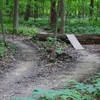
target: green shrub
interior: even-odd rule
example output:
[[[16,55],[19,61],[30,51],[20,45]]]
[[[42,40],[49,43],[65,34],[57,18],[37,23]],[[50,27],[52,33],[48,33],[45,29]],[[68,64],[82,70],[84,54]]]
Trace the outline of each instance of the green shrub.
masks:
[[[28,21],[24,21],[24,20],[23,16],[22,18],[19,18],[19,25],[17,33],[14,35],[19,35],[28,36],[35,35],[37,32],[37,28],[33,25],[34,21],[33,17],[32,19],[31,17]],[[4,28],[6,33],[9,34],[13,34],[13,17],[10,17],[4,16],[3,20],[4,18]],[[0,31],[1,34],[1,29]],[[1,24],[0,27],[1,28]]]
[[[93,19],[89,21],[89,18],[72,18],[69,20],[70,19],[66,19],[66,21],[65,32],[71,34],[100,34],[100,23],[98,22],[100,21],[99,17],[97,21],[94,17]],[[49,30],[49,32],[53,32],[54,30],[53,31],[50,26],[49,23],[49,19],[47,18],[37,18],[35,23],[33,24],[41,28],[46,29],[50,29],[52,30]],[[58,23],[57,27],[58,25],[58,32],[60,29],[60,24],[61,20],[59,18]]]
[[[5,57],[5,52],[7,52],[7,48],[5,48],[4,43],[0,43],[0,57],[1,59],[4,55]]]
[[[33,27],[22,26],[21,25],[18,29],[17,35],[30,36],[32,36],[36,34],[37,32],[37,31],[36,27],[32,26]]]
[[[36,27],[34,26],[29,27],[25,26],[19,26],[18,29],[17,33],[14,35],[27,36],[32,36],[36,34],[38,32]],[[10,24],[8,25],[4,25],[6,26],[5,30],[6,34],[13,34],[13,28],[11,27],[14,27]],[[0,32],[1,32],[1,31],[0,30]]]
[[[59,47],[56,49],[56,53],[60,54],[64,53],[64,50],[63,52],[62,47]]]
[[[56,40],[54,38],[50,37],[48,37],[47,40],[49,42],[54,42]]]
[[[3,57],[7,57],[5,58],[12,56],[10,55],[16,53],[17,49],[16,51],[16,47],[13,46],[15,45],[11,44],[13,43],[7,42],[6,41],[7,47],[4,45],[3,40],[4,39],[0,38],[0,59],[1,61]]]
[[[67,29],[65,29],[66,33],[73,34],[100,34],[100,27],[96,26],[84,25],[81,24],[77,25],[70,25],[68,26],[67,24],[65,28]]]

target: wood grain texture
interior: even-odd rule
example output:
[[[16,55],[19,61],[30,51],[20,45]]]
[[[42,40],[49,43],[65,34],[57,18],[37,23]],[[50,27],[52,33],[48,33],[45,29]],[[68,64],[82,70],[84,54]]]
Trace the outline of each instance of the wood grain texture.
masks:
[[[75,49],[84,49],[77,39],[74,34],[66,34],[67,37],[72,45]]]

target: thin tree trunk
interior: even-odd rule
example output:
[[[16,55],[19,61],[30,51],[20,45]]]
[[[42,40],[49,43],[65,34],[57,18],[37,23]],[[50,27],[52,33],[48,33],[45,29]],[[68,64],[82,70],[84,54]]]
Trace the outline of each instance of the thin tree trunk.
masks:
[[[31,4],[31,0],[27,0],[26,12],[25,15],[24,20],[27,21],[28,21],[29,18],[31,14],[30,15],[31,11],[30,12]]]
[[[56,23],[55,35],[55,39],[58,32],[58,21],[60,14],[60,1],[58,0],[58,5],[57,10]]]
[[[98,1],[97,4],[97,16],[100,17],[100,1]]]
[[[90,11],[90,16],[93,16],[94,9],[93,11],[94,7],[94,0],[90,0],[90,8],[91,6]]]
[[[43,7],[45,7],[45,3],[43,2],[42,1],[42,5],[43,11],[42,9],[43,13],[42,11],[42,16],[43,18],[45,13],[44,12],[45,8]]]
[[[57,18],[56,5],[56,0],[51,0],[51,8],[50,21],[50,25],[54,30],[56,23]]]
[[[61,24],[60,33],[63,34],[65,33],[65,21],[66,17],[65,10],[65,0],[60,0],[60,4],[61,14]]]
[[[14,0],[14,21],[13,28],[13,32],[16,33],[18,29],[18,20],[19,12],[19,8],[18,3],[19,5],[19,0]]]
[[[6,4],[8,7],[9,0],[6,0]]]
[[[3,21],[2,9],[0,7],[0,15],[1,27],[2,32],[3,36],[3,41],[5,46],[7,46],[6,43],[5,36],[5,32],[4,28]]]
[[[39,16],[39,14],[38,9],[39,11],[38,5],[38,1],[36,0],[34,0],[34,18],[38,18]]]

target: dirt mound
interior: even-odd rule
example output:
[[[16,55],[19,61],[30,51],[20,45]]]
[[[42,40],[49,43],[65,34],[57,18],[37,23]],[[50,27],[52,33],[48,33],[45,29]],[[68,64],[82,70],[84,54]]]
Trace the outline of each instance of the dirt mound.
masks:
[[[66,84],[68,80],[73,79],[80,80],[89,75],[92,74],[96,73],[100,66],[100,56],[98,53],[94,54],[88,52],[88,50],[81,50],[77,51],[71,48],[67,47],[66,52],[71,54],[69,55],[78,58],[75,60],[71,60],[68,62],[66,61],[64,62],[59,60],[58,67],[53,67],[52,63],[49,67],[48,67],[47,63],[45,67],[44,66],[44,62],[40,60],[41,52],[39,55],[36,48],[37,46],[37,44],[31,45],[31,46],[22,41],[24,40],[16,37],[17,38],[13,41],[10,37],[8,38],[7,39],[11,42],[12,42],[18,47],[20,51],[19,54],[16,55],[16,62],[14,62],[13,66],[15,67],[13,68],[4,74],[3,73],[3,78],[0,79],[0,100],[9,100],[9,98],[17,96],[22,96],[24,97],[31,96],[32,92],[34,88],[41,88],[45,89],[58,88],[62,87]],[[55,70],[58,69],[60,70]],[[77,56],[78,55],[80,56]]]

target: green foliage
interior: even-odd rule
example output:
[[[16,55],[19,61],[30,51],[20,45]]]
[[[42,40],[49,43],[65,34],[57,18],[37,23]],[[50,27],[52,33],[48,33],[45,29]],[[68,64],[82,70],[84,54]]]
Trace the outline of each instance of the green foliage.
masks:
[[[99,0],[95,0],[94,4],[94,8],[90,7],[90,0],[77,0],[79,1],[73,0],[65,0],[66,6],[67,17],[66,18],[66,28],[65,26],[66,33],[81,34],[100,34],[100,17],[99,12],[100,2]],[[50,31],[48,32],[53,32],[55,30],[49,30],[51,29],[50,24],[50,7],[51,3],[50,0],[39,0],[37,1],[31,0],[30,8],[30,12],[31,12],[29,17],[30,17],[28,21],[25,21],[24,18],[26,11],[27,1],[29,0],[20,0],[19,3],[19,23],[18,36],[19,34],[26,35],[32,35],[37,32],[33,32],[37,30],[33,29],[34,26],[35,25],[41,28],[47,29]],[[13,10],[14,0],[1,0],[0,3],[1,7],[2,7],[4,23],[5,29],[7,33],[12,33],[13,27]],[[36,10],[35,4],[37,5],[39,9],[38,10],[38,17],[34,18],[35,14],[35,8]],[[60,30],[60,20],[59,18],[58,26],[58,30]],[[90,16],[90,10],[94,10],[92,16]],[[23,29],[24,27],[25,29],[25,30]],[[30,29],[31,27],[32,29]]]
[[[0,45],[0,58],[4,56],[5,56],[5,52],[7,52],[7,48],[5,48],[4,43],[1,42]]]
[[[34,25],[30,25],[33,23],[33,19],[31,19],[28,21],[27,22],[23,20],[25,19],[21,18],[19,19],[19,23],[20,21],[17,33],[14,35],[27,36],[32,36],[36,34],[38,32],[36,27]],[[5,20],[4,21],[5,25],[4,23],[5,28],[5,32],[9,34],[13,33],[13,21],[12,17],[4,17]],[[1,33],[1,29],[0,31]]]
[[[18,29],[17,33],[14,35],[27,36],[32,36],[36,34],[38,33],[36,32],[38,32],[36,27],[34,26],[26,27],[28,26],[19,26]],[[10,25],[4,25],[8,28],[5,28],[5,32],[8,34],[9,34],[13,33],[12,24],[8,24]],[[0,32],[1,32],[1,31],[0,30]]]
[[[19,97],[14,98],[9,100],[38,100],[36,99],[31,97],[25,98]]]
[[[69,24],[67,24],[65,28],[66,32],[67,33],[80,34],[100,34],[100,24],[98,22],[100,19],[96,20],[87,21],[90,19],[86,18],[82,19],[84,18],[79,19],[81,18],[72,18]],[[68,22],[68,21],[67,20],[67,22]]]
[[[0,59],[6,55],[6,53],[8,50],[5,46],[3,42],[3,40],[4,39],[0,38]]]
[[[100,16],[99,12],[100,2],[99,0],[95,0],[94,3],[94,7],[93,9],[90,5],[90,0],[65,0],[66,6],[67,17],[66,18],[66,33],[83,34],[100,34],[100,25],[99,20],[100,22]],[[24,32],[25,32],[25,35],[28,35],[33,33],[34,35],[34,30],[32,29],[27,31],[26,25],[27,26],[31,28],[32,27],[33,29],[33,25],[35,25],[41,28],[47,29],[51,29],[50,25],[50,20],[51,0],[40,0],[34,1],[36,0],[31,0],[30,7],[30,17],[28,21],[24,21],[24,17],[26,12],[26,8],[28,1],[29,0],[20,0],[19,3],[19,27],[18,34],[22,33],[23,36]],[[0,6],[2,9],[4,17],[4,21],[6,32],[11,33],[13,29],[13,10],[14,0],[0,0]],[[36,8],[38,9],[38,17],[34,18],[35,14],[35,12],[34,12]],[[92,16],[90,16],[90,10],[94,10]],[[60,28],[60,19],[58,25],[58,31]],[[22,27],[25,26],[25,31],[24,31]],[[50,30],[50,32],[53,32],[53,30]],[[55,0],[57,1],[59,0]],[[37,7],[36,6],[37,4]]]
[[[100,24],[99,23],[100,19],[98,17],[98,20],[94,19],[90,21],[89,22],[89,18],[83,18],[85,19],[81,18],[72,18],[70,19],[71,20],[67,19],[65,28],[65,32],[71,34],[100,34]],[[53,32],[53,30],[50,30],[50,27],[47,20],[49,19],[41,18],[39,18],[35,20],[37,21],[34,23],[33,24],[39,27],[44,29],[48,29],[49,32]],[[60,19],[58,22],[58,32],[60,29]]]
[[[50,37],[48,37],[47,40],[49,42],[54,42],[56,40],[54,38]]]
[[[46,100],[50,100],[48,99],[53,100],[57,100],[57,98],[61,98],[61,100],[65,100],[66,99],[67,100],[68,98],[72,98],[72,100],[95,100],[93,99],[97,96],[100,96],[99,91],[100,93],[100,82],[96,82],[98,83],[87,85],[88,84],[79,83],[75,86],[74,87],[73,89],[58,90],[47,90],[35,89],[33,93],[33,97],[36,96],[40,96],[38,95],[42,96],[42,99],[40,100],[43,100],[43,98]],[[82,95],[83,94],[85,95]]]
[[[19,20],[19,24],[22,25],[29,26],[33,26],[34,24],[34,18],[32,18],[30,17],[28,21],[25,21],[23,17],[20,17]]]
[[[72,25],[66,26],[66,33],[73,34],[100,34],[100,27],[96,26],[84,25],[80,24],[80,25],[75,24],[77,25]]]
[[[35,19],[34,24],[35,25],[38,27],[45,29],[50,29],[50,26],[48,22],[50,22],[48,20],[50,19],[47,17],[43,17],[45,18],[39,18]]]
[[[60,54],[64,53],[64,50],[63,52],[62,47],[59,47],[56,49],[56,53]]]
[[[18,31],[16,35],[31,36],[32,36],[36,34],[37,33],[37,29],[33,26],[32,27],[20,26],[18,29]]]
[[[57,100],[58,98],[62,98],[60,100],[71,98],[73,99],[74,97],[74,100],[79,100],[81,97],[80,93],[78,91],[74,90],[67,89],[65,90],[56,90],[58,91],[54,90],[47,90],[35,89],[32,96],[34,97],[35,96],[41,95],[42,99],[41,97],[41,100],[45,100],[43,99],[48,100]]]
[[[3,57],[10,57],[11,55],[9,54],[13,54],[16,53],[17,49],[16,51],[16,47],[13,46],[15,45],[11,44],[13,43],[7,42],[7,46],[6,48],[3,42],[2,38],[0,38],[0,59],[1,61]]]

